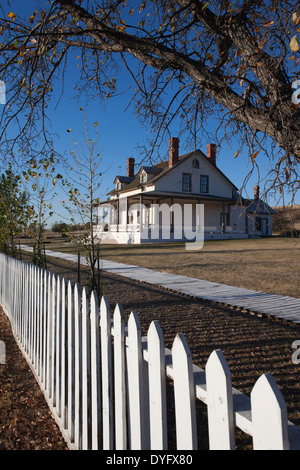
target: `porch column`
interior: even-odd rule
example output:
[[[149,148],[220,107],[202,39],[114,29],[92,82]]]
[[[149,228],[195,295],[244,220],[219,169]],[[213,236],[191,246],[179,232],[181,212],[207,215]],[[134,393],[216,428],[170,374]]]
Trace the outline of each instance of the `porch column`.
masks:
[[[140,198],[140,232],[142,232],[143,224],[143,196],[141,193]]]
[[[119,197],[117,200],[117,233],[119,230]]]
[[[170,233],[174,233],[174,213],[172,209],[170,212]],[[171,197],[171,209],[174,204],[174,199],[175,198]]]
[[[128,199],[129,199],[127,196],[126,201],[126,218],[125,223],[126,233],[128,228],[128,222],[129,224],[128,219],[129,207],[129,203]]]
[[[222,233],[226,233],[226,229],[225,218],[226,220],[225,213],[225,204],[226,203],[222,202]]]

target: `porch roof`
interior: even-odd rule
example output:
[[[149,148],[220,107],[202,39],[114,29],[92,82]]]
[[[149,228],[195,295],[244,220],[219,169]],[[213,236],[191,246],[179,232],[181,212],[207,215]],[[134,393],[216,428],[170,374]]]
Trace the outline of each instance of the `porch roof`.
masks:
[[[154,190],[150,191],[139,192],[128,197],[128,199],[135,200],[140,200],[141,195],[143,198],[143,200],[150,199],[169,199],[171,198],[185,200],[190,200],[224,202],[235,204],[236,202],[236,198],[231,198],[212,195],[208,194],[192,193],[188,193],[165,191],[161,191]],[[98,204],[100,205],[116,202],[119,198],[115,198],[117,199],[102,201]]]

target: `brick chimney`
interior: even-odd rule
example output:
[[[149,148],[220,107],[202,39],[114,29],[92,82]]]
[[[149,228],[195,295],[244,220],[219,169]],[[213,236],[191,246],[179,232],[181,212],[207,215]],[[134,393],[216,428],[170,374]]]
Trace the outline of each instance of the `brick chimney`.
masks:
[[[255,185],[254,188],[254,198],[255,200],[259,199],[259,189],[260,189],[258,185]]]
[[[127,158],[127,177],[134,177],[134,168],[135,162],[134,158]]]
[[[169,141],[169,167],[171,167],[175,165],[178,161],[179,153],[179,139],[175,137],[172,137]]]
[[[214,166],[216,166],[216,144],[210,143],[207,146],[207,157]]]

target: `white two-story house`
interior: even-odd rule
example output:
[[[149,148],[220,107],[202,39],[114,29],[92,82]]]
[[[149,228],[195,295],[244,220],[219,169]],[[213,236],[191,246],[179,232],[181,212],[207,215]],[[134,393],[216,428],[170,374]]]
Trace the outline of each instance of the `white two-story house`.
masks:
[[[118,243],[122,244],[151,242],[186,241],[199,229],[199,223],[204,234],[204,239],[221,239],[254,237],[272,234],[272,216],[275,211],[259,198],[259,186],[254,186],[254,199],[244,199],[238,194],[238,189],[216,165],[216,144],[208,144],[206,156],[200,149],[179,156],[179,139],[174,137],[170,139],[169,160],[150,166],[143,166],[135,173],[135,159],[127,158],[127,176],[116,176],[114,182],[115,188],[108,193],[109,199],[98,206],[98,223],[94,228],[96,236],[103,243]]]

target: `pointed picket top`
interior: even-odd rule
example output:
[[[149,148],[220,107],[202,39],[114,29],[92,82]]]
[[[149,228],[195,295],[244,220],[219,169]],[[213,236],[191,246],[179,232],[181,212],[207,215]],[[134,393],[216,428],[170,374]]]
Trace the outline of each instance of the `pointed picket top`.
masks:
[[[88,289],[85,285],[82,290],[82,298],[84,303],[87,304],[89,295],[88,290]]]
[[[100,306],[100,324],[101,326],[104,321],[105,325],[107,321],[108,322],[110,315],[110,307],[109,302],[107,296],[102,296]]]
[[[251,401],[253,432],[253,446],[254,450],[288,450],[289,448],[287,411],[286,404],[282,395],[275,381],[270,373],[266,373],[259,378],[255,384],[251,393]]]
[[[191,352],[185,337],[182,333],[176,335],[173,343],[172,352],[173,365],[174,383],[175,408],[176,418],[176,428],[177,450],[197,450],[197,444],[196,412],[195,407],[195,394],[193,372],[193,368]]]
[[[133,338],[131,339],[136,338],[135,342],[137,347],[137,342],[141,341],[141,327],[139,317],[136,311],[132,311],[129,316],[128,323],[128,337]],[[133,345],[132,341],[131,343],[131,347]]]
[[[100,319],[99,301],[98,296],[96,291],[92,291],[91,296],[91,320],[96,321]]]
[[[71,292],[73,288],[74,285],[72,280],[68,280],[68,284],[67,288],[68,286],[68,291]]]
[[[113,318],[114,318],[114,323],[113,321],[114,327],[114,334],[115,336],[115,332],[119,333],[123,323],[124,323],[124,315],[123,308],[121,304],[117,303],[115,307]]]
[[[209,437],[209,442],[210,450],[231,450],[235,448],[234,423],[233,398],[232,393],[231,373],[226,360],[221,350],[215,350],[210,355],[205,368],[206,375],[207,397],[208,415]]]
[[[79,318],[81,314],[81,297],[80,284],[76,282],[74,285],[73,291],[74,297],[74,306],[75,318]]]

